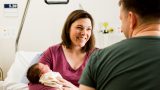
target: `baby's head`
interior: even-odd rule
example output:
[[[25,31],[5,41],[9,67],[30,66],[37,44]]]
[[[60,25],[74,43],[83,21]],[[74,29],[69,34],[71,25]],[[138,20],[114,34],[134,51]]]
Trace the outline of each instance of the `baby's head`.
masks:
[[[32,83],[39,83],[39,80],[42,74],[46,73],[50,71],[51,71],[49,67],[47,66],[49,65],[45,65],[41,63],[35,63],[37,64],[32,64],[34,65],[30,66],[27,72],[27,76],[28,80]]]

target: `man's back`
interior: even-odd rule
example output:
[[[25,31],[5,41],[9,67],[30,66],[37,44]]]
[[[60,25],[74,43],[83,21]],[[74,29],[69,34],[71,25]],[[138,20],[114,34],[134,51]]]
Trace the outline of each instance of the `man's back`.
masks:
[[[127,39],[104,49],[99,51],[90,58],[89,63],[86,67],[85,71],[84,71],[80,80],[80,90],[160,90],[160,85],[159,87],[160,81],[160,68],[160,14],[160,0],[119,0],[120,10],[121,30]]]
[[[159,84],[160,82],[160,70],[158,70],[160,67],[160,55],[159,57],[160,51],[160,37],[155,37],[149,36],[151,37],[139,37],[125,40],[121,42],[111,46],[99,51],[93,55],[92,56],[91,60],[88,64],[90,68],[88,68],[84,71],[84,77],[80,81],[80,83],[90,85],[88,86],[95,87],[96,85],[96,90],[160,90]],[[87,75],[92,75],[92,79],[88,78]],[[86,76],[85,74],[86,72],[87,74]]]

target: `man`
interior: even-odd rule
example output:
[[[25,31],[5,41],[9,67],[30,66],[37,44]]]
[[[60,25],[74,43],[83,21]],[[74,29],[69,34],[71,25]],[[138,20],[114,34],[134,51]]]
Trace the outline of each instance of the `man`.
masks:
[[[123,32],[127,39],[124,40],[106,48],[98,51],[92,55],[83,73],[79,82],[80,84],[80,90],[160,90],[160,35],[160,0],[120,0],[119,5],[120,3],[120,17],[122,24],[121,28]]]

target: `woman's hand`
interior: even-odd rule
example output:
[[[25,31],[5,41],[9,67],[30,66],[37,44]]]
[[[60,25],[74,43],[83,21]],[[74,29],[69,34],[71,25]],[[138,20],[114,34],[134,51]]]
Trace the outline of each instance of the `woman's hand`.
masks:
[[[77,87],[70,82],[62,78],[56,78],[58,79],[60,84],[63,85],[62,89],[65,90],[79,90],[78,87]]]

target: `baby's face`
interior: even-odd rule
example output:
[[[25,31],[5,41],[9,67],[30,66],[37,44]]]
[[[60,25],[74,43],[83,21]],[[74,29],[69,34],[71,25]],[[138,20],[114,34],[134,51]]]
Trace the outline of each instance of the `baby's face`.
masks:
[[[42,74],[49,72],[50,70],[49,66],[41,63],[40,64],[39,62],[38,67],[41,71]]]

